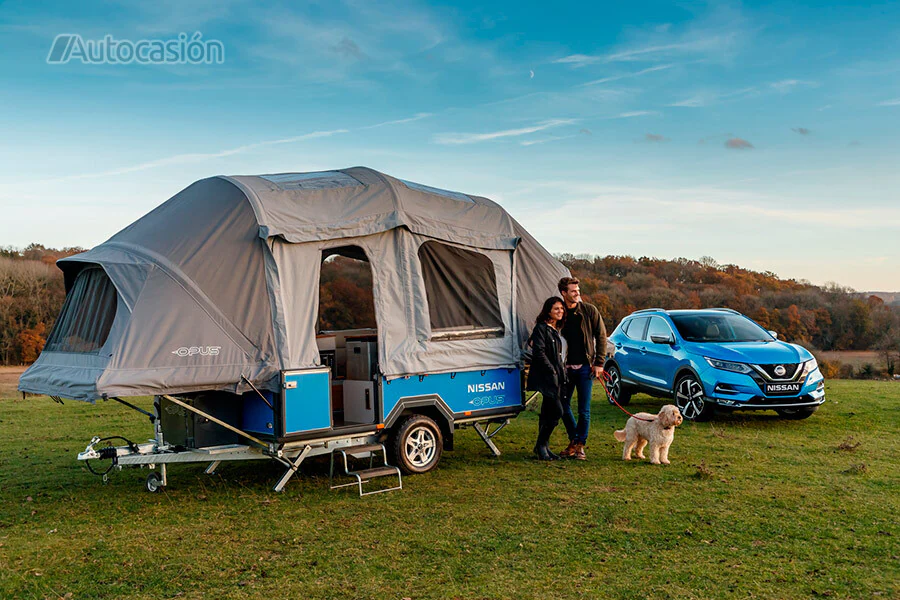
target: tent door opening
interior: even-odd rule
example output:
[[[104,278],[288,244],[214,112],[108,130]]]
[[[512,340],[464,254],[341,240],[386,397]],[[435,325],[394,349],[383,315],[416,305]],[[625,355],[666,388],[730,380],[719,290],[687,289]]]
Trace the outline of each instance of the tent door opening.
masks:
[[[371,267],[364,251],[358,246],[342,246],[323,250],[320,279],[317,345],[322,366],[328,368],[331,378],[330,390],[332,427],[336,430],[360,427],[381,422],[377,332]]]

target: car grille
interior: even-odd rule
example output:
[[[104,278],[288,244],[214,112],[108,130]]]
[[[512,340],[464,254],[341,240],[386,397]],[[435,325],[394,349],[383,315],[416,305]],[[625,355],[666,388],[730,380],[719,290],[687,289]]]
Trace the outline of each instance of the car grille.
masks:
[[[778,381],[791,381],[798,373],[801,367],[802,363],[794,364],[788,364],[780,363],[778,364],[767,364],[753,365],[760,369],[766,375],[768,379]],[[779,366],[783,366],[785,369],[785,375],[777,375],[774,370]]]

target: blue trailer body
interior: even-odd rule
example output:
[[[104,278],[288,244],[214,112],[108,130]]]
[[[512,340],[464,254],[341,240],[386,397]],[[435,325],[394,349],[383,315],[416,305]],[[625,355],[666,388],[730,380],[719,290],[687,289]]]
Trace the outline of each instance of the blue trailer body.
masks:
[[[494,368],[482,370],[408,376],[390,380],[383,377],[379,381],[374,423],[392,425],[402,411],[412,405],[418,406],[437,405],[449,420],[503,412],[517,412],[523,405],[522,372],[517,368]],[[330,373],[326,368],[286,372],[283,377],[283,389],[280,396],[265,392],[266,401],[255,393],[244,394],[242,424],[245,431],[272,436],[278,439],[299,438],[331,429],[333,425]]]
[[[518,368],[496,368],[492,369],[427,375],[411,376],[390,380],[383,380],[382,389],[383,417],[388,417],[401,400],[411,398],[438,397],[454,415],[521,406],[523,402],[521,372]]]

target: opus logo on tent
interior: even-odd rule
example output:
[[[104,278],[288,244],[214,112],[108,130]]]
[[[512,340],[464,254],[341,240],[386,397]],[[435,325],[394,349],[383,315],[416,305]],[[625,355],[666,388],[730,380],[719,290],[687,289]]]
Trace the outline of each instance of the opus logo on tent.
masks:
[[[65,64],[71,61],[79,61],[84,64],[223,64],[225,59],[225,45],[219,40],[202,40],[202,35],[199,31],[191,35],[183,33],[172,39],[119,40],[108,34],[101,39],[93,40],[84,40],[80,34],[65,33],[56,36],[46,59],[47,64]]]
[[[197,346],[193,346],[189,347],[181,347],[171,353],[180,357],[201,356],[218,356],[221,347],[215,346],[207,346],[203,347]]]

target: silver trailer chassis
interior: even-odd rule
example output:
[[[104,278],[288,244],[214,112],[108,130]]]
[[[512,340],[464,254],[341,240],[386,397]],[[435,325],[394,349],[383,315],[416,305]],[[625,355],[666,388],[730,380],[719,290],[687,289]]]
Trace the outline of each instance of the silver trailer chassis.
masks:
[[[114,447],[96,447],[102,440],[95,436],[77,458],[81,461],[111,459],[114,467],[119,470],[125,467],[148,468],[154,471],[147,477],[146,488],[153,493],[167,484],[166,465],[174,463],[209,463],[205,472],[211,475],[222,462],[271,459],[282,464],[288,468],[273,488],[277,492],[281,492],[306,458],[331,453],[340,448],[378,443],[382,433],[373,425],[372,431],[359,432],[344,436],[337,435],[301,441],[277,444],[263,441],[190,405],[170,396],[163,396],[169,400],[222,426],[247,439],[251,443],[247,445],[234,444],[194,449],[180,449],[165,442],[158,415],[151,417],[155,430],[155,438],[144,443]],[[103,474],[104,482],[108,474]]]

